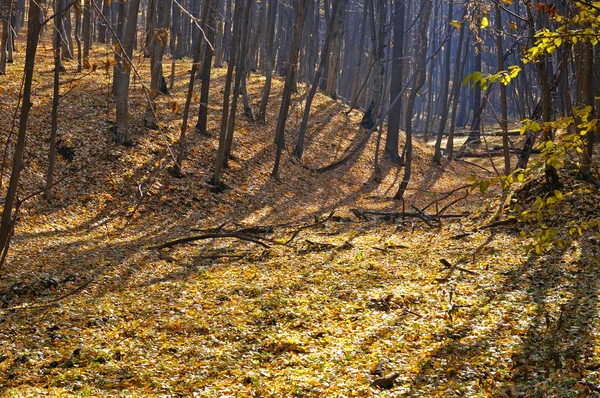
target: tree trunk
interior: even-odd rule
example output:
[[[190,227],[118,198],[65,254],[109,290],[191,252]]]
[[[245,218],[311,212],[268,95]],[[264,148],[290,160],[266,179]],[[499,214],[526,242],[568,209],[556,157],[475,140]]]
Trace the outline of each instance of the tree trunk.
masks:
[[[123,35],[122,48],[115,67],[119,83],[116,87],[116,117],[114,131],[116,144],[122,144],[129,145],[131,141],[129,130],[128,100],[133,49],[137,28],[137,23],[140,0],[128,0],[128,10]]]
[[[266,67],[266,77],[264,89],[257,118],[259,120],[265,120],[266,110],[270,93],[272,79],[274,55],[273,52],[275,38],[274,36],[276,20],[278,0],[270,0],[269,5],[269,12],[267,32]]]
[[[321,53],[319,67],[313,79],[312,85],[306,99],[306,103],[304,108],[302,122],[299,131],[298,140],[293,154],[299,159],[302,157],[304,149],[304,143],[311,106],[322,76],[324,70],[329,60],[330,49],[334,20],[327,22],[325,42]],[[333,0],[332,9],[333,10],[332,14],[335,15],[341,0]]]
[[[154,38],[151,53],[151,72],[150,99],[146,108],[144,119],[144,125],[150,129],[158,129],[156,115],[156,111],[155,98],[161,93],[165,93],[166,85],[163,73],[163,57],[168,38],[170,21],[171,17],[170,15],[172,6],[170,0],[155,0],[156,6],[156,21],[154,31]]]
[[[84,0],[83,17],[82,35],[83,37],[83,68],[88,69],[91,67],[89,59],[91,44],[91,0]]]
[[[6,73],[7,55],[7,48],[9,39],[10,23],[10,16],[11,0],[1,0],[0,7],[0,17],[1,21],[2,35],[0,39],[0,75],[4,75]]]
[[[53,34],[54,64],[53,98],[52,102],[51,117],[50,147],[49,150],[47,175],[44,195],[47,200],[50,200],[51,194],[51,189],[53,182],[56,154],[56,143],[58,127],[59,86],[60,86],[61,58],[61,38],[59,29],[54,29]],[[63,18],[61,11],[65,8],[66,0],[55,0],[54,15],[55,15],[54,22],[56,26],[61,26]]]
[[[234,66],[236,58],[237,46],[243,9],[243,0],[238,0],[235,5],[233,24],[233,39],[231,45],[231,55],[228,61],[228,67],[224,90],[224,94],[219,142],[213,175],[211,180],[212,186],[221,187],[222,168],[224,167],[226,152],[226,144],[228,129],[229,106],[231,85]]]
[[[210,82],[211,74],[211,64],[214,51],[210,45],[207,45],[205,50],[201,76],[202,76],[201,85],[202,83],[198,120],[196,124],[197,131],[202,134],[207,134],[207,120]],[[216,16],[218,13],[218,0],[210,0],[208,11],[206,16],[207,26],[206,32],[207,38],[210,43],[214,42],[216,23],[217,25]]]
[[[394,0],[394,12],[395,16],[394,29],[392,70],[392,74],[390,90],[390,104],[392,103],[402,88],[403,82],[404,48],[404,32],[405,4],[404,0]],[[390,115],[388,119],[388,130],[386,139],[385,150],[390,159],[396,163],[400,163],[400,157],[398,151],[402,103],[398,103],[396,106],[390,109]]]
[[[501,104],[501,117],[500,124],[503,134],[503,149],[505,169],[505,175],[509,175],[511,173],[509,148],[508,133],[508,124],[506,86],[500,82]],[[503,71],[504,69],[504,58],[503,54],[504,52],[502,38],[502,29],[501,12],[499,4],[495,4],[496,28],[496,38],[497,56],[498,72]]]
[[[19,129],[13,157],[13,163],[10,180],[5,200],[0,227],[0,249],[4,255],[8,250],[10,238],[13,232],[14,222],[12,215],[14,202],[15,200],[20,178],[20,174],[24,167],[24,155],[26,140],[27,125],[29,113],[32,106],[31,97],[33,76],[35,63],[35,59],[41,26],[40,24],[41,12],[38,2],[34,0],[30,0],[29,5],[27,39],[26,55],[24,68],[25,74],[21,111],[19,121]]]
[[[281,156],[285,142],[285,127],[287,119],[295,75],[301,36],[303,26],[307,9],[308,0],[296,0],[296,12],[294,26],[293,39],[290,56],[289,64],[287,70],[286,78],[275,135],[276,151],[276,155],[271,177],[277,179]]]
[[[467,9],[466,6],[461,22],[461,28],[460,28],[458,45],[456,57],[455,68],[452,86],[452,98],[453,100],[451,118],[448,137],[446,147],[446,153],[449,160],[452,160],[454,145],[454,134],[456,122],[458,106],[461,90],[463,90],[462,85],[464,70],[467,58],[470,39],[470,35],[467,39],[464,52],[465,54],[461,61],[466,21]]]
[[[441,151],[441,143],[448,116],[448,103],[449,97],[448,93],[449,89],[451,53],[452,47],[452,38],[450,37],[444,47],[445,56],[444,63],[443,81],[441,82],[442,86],[441,99],[442,105],[440,122],[436,139],[435,150],[433,160],[434,163],[441,165],[441,160],[442,156]],[[452,21],[453,19],[453,0],[449,0],[448,7],[448,19],[446,27],[446,35],[450,35],[453,31]],[[457,84],[457,82],[453,82],[453,86]]]
[[[332,13],[335,18],[332,32],[331,47],[331,53],[329,59],[328,73],[325,93],[335,99],[337,98],[337,84],[340,66],[341,50],[345,28],[345,14],[346,0],[339,0],[341,1],[337,9],[336,15]]]
[[[428,44],[427,33],[432,4],[432,0],[424,0],[423,11],[421,16],[418,36],[415,42],[414,52],[415,56],[415,68],[416,74],[412,89],[407,100],[406,114],[406,144],[405,167],[405,172],[401,183],[394,199],[402,200],[411,176],[412,154],[412,119],[411,115],[413,111],[416,98],[425,81],[425,70]]]
[[[233,95],[231,106],[230,115],[228,119],[228,128],[225,143],[225,151],[224,162],[227,162],[230,156],[234,133],[237,107],[238,100],[242,90],[242,81],[246,73],[246,65],[248,46],[248,42],[247,38],[249,33],[250,15],[253,0],[246,0],[243,18],[243,22],[240,30],[241,46],[237,59],[235,79]]]

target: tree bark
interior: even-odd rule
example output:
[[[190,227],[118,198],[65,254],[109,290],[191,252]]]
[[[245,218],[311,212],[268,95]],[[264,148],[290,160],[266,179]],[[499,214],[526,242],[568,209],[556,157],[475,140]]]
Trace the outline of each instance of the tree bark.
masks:
[[[272,82],[273,64],[274,56],[273,51],[275,38],[274,36],[276,20],[278,0],[270,0],[269,5],[269,11],[267,32],[266,65],[266,75],[265,84],[257,118],[259,120],[265,120],[266,110],[268,102]]]
[[[128,0],[128,10],[123,35],[122,48],[115,67],[119,83],[116,87],[116,117],[114,130],[115,136],[115,143],[120,144],[129,145],[131,141],[129,130],[129,109],[128,100],[132,63],[131,65],[134,43],[137,30],[137,23],[140,0]]]
[[[433,160],[436,164],[441,165],[441,160],[442,156],[441,151],[441,144],[443,133],[445,129],[448,116],[449,85],[450,75],[450,68],[452,44],[452,38],[450,37],[444,49],[445,53],[443,78],[442,85],[441,99],[442,105],[440,122],[437,135]],[[446,34],[449,35],[453,32],[453,27],[451,23],[453,18],[453,0],[449,0],[448,7],[448,19],[446,27]],[[453,82],[454,86],[458,82]]]
[[[414,108],[415,100],[420,90],[425,82],[425,69],[426,63],[428,42],[427,35],[428,26],[432,7],[432,0],[424,0],[423,6],[424,8],[421,16],[418,36],[415,42],[414,52],[415,56],[415,66],[416,74],[412,89],[407,100],[406,115],[406,144],[405,167],[405,172],[401,183],[394,199],[402,200],[409,183],[411,175],[412,157],[412,119],[411,115]]]
[[[144,125],[150,129],[157,129],[158,127],[156,116],[156,109],[155,98],[161,93],[165,93],[166,85],[163,73],[163,57],[168,39],[172,5],[170,0],[155,0],[156,6],[156,21],[153,34],[154,36],[151,52],[151,72],[150,99],[147,105],[144,117]]]
[[[302,121],[300,126],[297,143],[293,154],[299,159],[301,159],[303,154],[305,137],[307,128],[311,105],[319,85],[324,70],[329,60],[330,49],[333,25],[334,25],[334,21],[332,20],[327,22],[325,42],[322,51],[318,70],[313,78],[312,86],[307,96],[306,103],[304,108]],[[341,0],[333,0],[332,9],[332,14],[335,15]]]
[[[31,97],[33,76],[35,64],[35,59],[41,26],[40,22],[41,14],[39,3],[34,0],[30,0],[29,5],[27,38],[27,42],[25,64],[25,77],[23,87],[23,93],[21,110],[17,140],[13,157],[13,163],[10,180],[5,200],[0,227],[0,249],[3,254],[7,252],[9,244],[9,240],[13,232],[14,222],[12,215],[14,203],[19,183],[21,171],[24,169],[24,162],[23,158],[25,149],[28,117],[32,106]]]
[[[403,77],[404,53],[404,34],[405,4],[405,0],[394,0],[394,12],[395,16],[394,29],[392,70],[392,74],[390,90],[390,105],[402,88]],[[399,144],[399,132],[400,128],[402,104],[398,103],[395,107],[391,108],[388,120],[388,128],[385,146],[385,150],[390,159],[396,163],[400,163],[400,158],[398,150]]]
[[[308,0],[296,0],[296,11],[294,27],[294,34],[290,56],[290,60],[287,72],[286,78],[275,135],[276,151],[276,155],[271,177],[277,179],[280,161],[283,148],[285,144],[285,127],[287,119],[295,75],[301,36],[303,26],[307,9]]]

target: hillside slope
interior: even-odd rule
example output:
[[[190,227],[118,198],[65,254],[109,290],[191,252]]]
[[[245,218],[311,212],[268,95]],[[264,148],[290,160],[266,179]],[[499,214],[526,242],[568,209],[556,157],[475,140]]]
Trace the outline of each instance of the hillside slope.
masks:
[[[483,202],[474,194],[452,206],[449,213],[471,212],[470,217],[445,220],[441,227],[431,228],[417,219],[358,220],[350,210],[402,211],[402,204],[392,201],[402,172],[384,160],[380,184],[372,179],[375,136],[352,163],[322,175],[309,170],[341,158],[357,136],[360,111],[345,115],[346,106],[319,94],[314,103],[304,164],[293,161],[286,150],[279,181],[268,178],[274,157],[273,136],[283,81],[275,79],[266,124],[247,121],[240,110],[233,147],[235,157],[223,180],[230,188],[222,194],[212,194],[207,184],[216,152],[224,69],[216,69],[211,92],[208,137],[195,134],[191,117],[184,178],[175,178],[166,171],[178,136],[190,61],[179,61],[172,96],[158,98],[161,131],[145,131],[140,124],[145,100],[139,81],[135,81],[130,105],[135,147],[113,147],[109,130],[112,108],[108,76],[102,67],[107,55],[96,50],[97,72],[76,76],[66,73],[59,119],[61,138],[76,148],[74,162],[59,161],[58,174],[79,170],[56,187],[51,204],[37,196],[23,205],[9,256],[0,278],[0,394],[8,396],[52,396],[56,395],[129,396],[364,396],[375,393],[373,368],[384,359],[382,374],[399,373],[395,386],[379,396],[474,396],[540,394],[544,396],[588,396],[589,388],[576,381],[596,382],[600,362],[597,307],[598,270],[591,241],[539,257],[524,254],[518,227],[478,229],[497,209],[497,202]],[[51,84],[50,52],[40,53],[22,192],[33,192],[41,186],[45,172]],[[431,164],[432,148],[417,141],[411,187],[403,208],[422,208],[483,170],[455,162],[442,169]],[[222,238],[201,240],[160,250],[150,248],[182,237],[227,231],[263,225],[253,236],[263,244]],[[20,79],[18,68],[12,67],[3,87],[0,129],[9,132]],[[293,145],[301,114],[304,86],[294,97],[287,132],[288,146]],[[248,88],[254,105],[259,100],[264,78],[253,73]],[[463,195],[462,189],[439,203],[438,209]],[[147,77],[147,61],[139,57],[141,77]],[[460,268],[449,269],[440,259]]]

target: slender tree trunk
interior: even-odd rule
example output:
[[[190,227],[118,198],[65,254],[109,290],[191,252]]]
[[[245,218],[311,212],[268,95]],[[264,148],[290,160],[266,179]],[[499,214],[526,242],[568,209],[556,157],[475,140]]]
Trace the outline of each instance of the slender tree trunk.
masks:
[[[269,5],[269,12],[267,32],[266,67],[266,77],[264,90],[260,105],[259,111],[257,116],[258,120],[265,120],[266,110],[269,98],[271,86],[273,69],[273,62],[274,56],[273,52],[275,36],[274,38],[278,0],[270,0]]]
[[[123,35],[122,48],[115,67],[117,71],[117,78],[119,81],[116,92],[116,117],[114,131],[116,144],[122,144],[129,145],[131,141],[129,130],[129,108],[128,99],[132,64],[131,63],[135,38],[137,31],[137,23],[140,0],[128,0],[127,4],[128,8],[126,20]]]
[[[393,46],[392,74],[390,92],[390,104],[392,103],[402,88],[403,84],[404,46],[404,36],[405,0],[394,0],[394,14],[395,14]],[[402,104],[398,103],[395,107],[391,108],[388,120],[388,130],[386,139],[385,150],[390,159],[396,163],[400,163],[400,157],[398,151],[399,141],[400,119]]]
[[[154,31],[154,37],[151,55],[151,73],[150,96],[150,100],[147,105],[144,117],[144,125],[150,129],[157,129],[156,110],[155,98],[166,89],[166,84],[163,73],[163,57],[168,39],[171,9],[171,0],[155,0],[156,4],[156,12],[157,18]]]
[[[481,109],[481,85],[477,83],[472,91],[473,99],[473,105],[472,109],[473,113],[473,119],[470,130],[469,136],[466,143],[481,143],[481,137],[480,130],[481,112],[478,111]],[[482,72],[482,46],[480,40],[476,36],[475,41],[474,68],[474,71]],[[475,23],[479,23],[480,15],[481,17],[480,3],[476,2]]]
[[[91,44],[91,0],[84,0],[82,33],[83,39],[83,68],[88,69],[91,67],[90,61],[89,60]]]
[[[212,14],[216,16],[217,21],[216,34],[216,39],[214,45],[214,56],[215,58],[214,67],[218,68],[222,67],[223,61],[223,25],[224,27],[223,19],[225,0],[219,0],[218,10]]]
[[[434,101],[435,81],[437,74],[435,70],[436,66],[436,60],[432,59],[429,67],[429,71],[427,75],[427,90],[426,115],[423,138],[426,143],[429,139],[430,130],[435,123],[431,119],[435,119],[433,107]],[[437,6],[434,8],[433,25],[432,31],[435,32],[438,30],[438,13],[440,7]],[[439,40],[436,34],[432,39],[431,48],[436,47]],[[408,115],[412,118],[414,115]]]
[[[425,68],[426,64],[428,43],[427,34],[432,5],[432,0],[423,0],[423,10],[420,21],[418,37],[415,41],[414,53],[415,55],[415,68],[416,74],[412,89],[408,97],[406,110],[407,114],[406,119],[406,144],[405,167],[405,172],[401,183],[394,199],[402,200],[409,183],[411,175],[412,157],[412,120],[411,115],[414,108],[415,100],[420,90],[425,82]]]
[[[13,209],[21,173],[24,167],[24,160],[23,158],[25,149],[28,117],[32,104],[31,94],[36,52],[38,44],[41,25],[40,26],[41,11],[38,1],[30,0],[29,5],[27,38],[27,42],[25,64],[25,77],[23,87],[23,93],[21,111],[19,121],[19,128],[13,158],[13,164],[8,188],[5,200],[0,226],[0,249],[4,255],[8,251],[10,237],[12,236],[14,224],[14,220],[12,216]]]
[[[324,70],[329,60],[330,49],[333,25],[335,24],[333,20],[327,23],[325,42],[321,53],[319,67],[313,78],[311,89],[307,95],[306,102],[303,113],[303,117],[299,131],[298,140],[293,154],[299,159],[301,159],[304,151],[304,143],[311,106],[322,76]],[[333,10],[332,14],[335,15],[341,0],[333,0],[332,9]]]
[[[115,33],[119,41],[122,43],[126,14],[125,0],[116,0],[117,22]],[[116,96],[117,87],[120,83],[118,78],[121,76],[118,72],[118,68],[113,68],[113,82],[112,93]],[[115,59],[115,63],[117,63],[119,57],[122,55],[116,51],[114,55]]]
[[[82,42],[81,38],[82,24],[82,12],[80,3],[75,3],[75,38],[77,46],[77,71],[79,72],[83,69],[82,58]]]
[[[211,181],[212,185],[220,189],[221,185],[222,170],[225,162],[226,154],[226,142],[228,130],[228,125],[229,109],[231,85],[234,66],[236,58],[238,38],[239,37],[240,23],[243,11],[243,0],[236,1],[233,22],[233,38],[231,48],[231,55],[228,61],[228,67],[224,90],[224,97],[222,111],[222,115],[219,142],[213,175]]]
[[[446,153],[449,160],[452,160],[454,145],[454,135],[456,123],[458,105],[461,92],[464,89],[461,84],[463,79],[464,69],[467,58],[470,39],[470,35],[467,39],[464,52],[465,54],[461,60],[465,30],[467,9],[465,6],[465,11],[462,18],[456,57],[455,68],[452,86],[452,99],[453,101],[451,114],[451,118],[448,137],[446,147]]]
[[[48,201],[51,197],[51,189],[53,182],[56,154],[56,145],[58,126],[59,86],[60,86],[61,58],[61,43],[60,30],[55,28],[53,32],[54,66],[53,98],[52,102],[51,119],[50,146],[49,151],[47,175],[44,196]],[[55,0],[54,14],[55,14],[54,22],[57,27],[62,25],[63,15],[59,12],[65,8],[66,0]]]
[[[228,120],[228,128],[225,143],[225,153],[224,160],[226,163],[230,156],[234,133],[237,107],[238,100],[242,90],[242,81],[246,73],[246,65],[248,46],[248,40],[245,39],[249,33],[250,13],[253,0],[246,0],[243,18],[243,22],[240,28],[241,47],[237,59],[234,87],[230,113]]]
[[[62,51],[62,55],[63,59],[73,59],[74,48],[72,31],[71,10],[70,5],[64,12],[61,26],[62,28],[62,45],[63,43]]]
[[[271,177],[277,179],[281,156],[285,142],[285,127],[287,119],[295,75],[302,30],[307,10],[308,0],[296,0],[296,12],[294,26],[292,47],[291,49],[289,65],[287,69],[287,73],[277,125],[275,133],[276,155]]]
[[[207,134],[207,121],[208,111],[209,93],[211,74],[211,64],[214,51],[209,44],[208,46],[207,44],[204,55],[204,60],[202,66],[202,82],[198,120],[196,126],[197,131],[202,134]],[[208,12],[206,17],[207,23],[207,28],[206,35],[209,42],[213,43],[215,35],[216,19],[215,17],[218,13],[217,5],[218,1],[216,0],[210,0]]]
[[[505,175],[511,174],[510,157],[508,135],[508,126],[507,103],[506,86],[500,82],[501,104],[501,119],[500,123],[503,134],[503,149],[505,168]],[[502,37],[502,27],[501,12],[499,4],[495,4],[496,30],[496,37],[497,57],[498,71],[504,71],[504,58],[503,53],[504,53]]]
[[[442,86],[441,99],[442,105],[440,123],[436,139],[435,150],[433,159],[434,163],[441,165],[441,160],[442,156],[441,151],[441,143],[446,125],[448,115],[449,87],[452,44],[452,38],[449,38],[444,49],[445,54]],[[449,0],[448,7],[448,19],[446,29],[446,34],[449,35],[453,32],[452,19],[453,21],[453,0]],[[457,82],[452,83],[457,85]]]
[[[591,110],[587,120],[591,120],[595,118],[594,106],[595,102],[594,97],[594,57],[592,44],[588,41],[580,43],[575,47],[580,50],[577,55],[580,59],[581,64],[578,79],[580,81],[578,93],[578,102],[583,106],[590,107]],[[591,166],[593,154],[593,148],[595,140],[595,129],[590,129],[584,136],[585,147],[582,156],[582,161],[579,172],[582,178],[589,181],[593,181]],[[584,120],[578,120],[579,124]]]
[[[341,52],[344,34],[346,0],[340,0],[341,2],[338,7],[336,14],[331,14],[335,16],[331,42],[331,52],[329,59],[328,73],[325,93],[335,99],[337,98],[337,83],[339,75]]]
[[[193,95],[194,85],[196,78],[196,73],[198,69],[201,55],[202,41],[202,37],[199,37],[195,42],[196,44],[186,99],[186,102],[184,107],[177,160],[174,170],[174,174],[178,176],[182,176],[182,165],[185,153],[186,139],[186,132],[190,106]],[[203,21],[202,25],[207,35],[207,38],[211,43],[214,36],[214,22],[210,22],[215,11],[217,0],[211,0],[206,4],[208,8],[203,14]],[[205,52],[205,58],[203,62],[203,73],[208,65],[210,75],[212,52],[211,46],[207,45]],[[208,86],[204,80],[204,75],[202,82],[203,86],[202,93],[204,92],[204,85]],[[210,56],[207,61],[206,55],[210,52]],[[199,29],[197,35],[203,36]],[[206,123],[206,114],[203,122]],[[202,99],[200,107],[202,111]]]
[[[11,26],[10,22],[11,18],[10,17],[12,6],[12,0],[0,0],[0,17],[1,21],[2,35],[0,39],[0,75],[4,75],[6,72],[6,66],[8,59],[8,48],[10,45],[9,41],[10,37]]]

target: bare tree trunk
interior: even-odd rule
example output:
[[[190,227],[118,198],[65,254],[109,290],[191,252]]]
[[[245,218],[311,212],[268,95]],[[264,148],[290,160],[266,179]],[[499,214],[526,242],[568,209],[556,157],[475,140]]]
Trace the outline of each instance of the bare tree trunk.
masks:
[[[82,63],[82,42],[81,38],[82,20],[82,16],[81,5],[78,3],[76,3],[75,8],[75,38],[77,46],[77,71],[80,72],[83,66]]]
[[[0,41],[0,75],[4,75],[6,73],[7,55],[7,51],[9,44],[9,40],[11,27],[10,22],[10,17],[12,6],[12,0],[1,0],[0,7],[0,15],[2,31],[2,35]]]
[[[171,0],[155,0],[156,4],[156,13],[157,17],[154,32],[154,37],[151,53],[151,73],[150,96],[150,100],[147,105],[144,117],[144,125],[150,129],[157,129],[156,111],[155,98],[166,89],[166,84],[163,73],[163,57],[168,37],[170,21],[171,7]]]
[[[364,0],[363,8],[362,17],[359,36],[359,43],[357,48],[356,61],[353,74],[353,78],[352,91],[351,95],[352,103],[356,103],[359,92],[359,78],[364,56],[364,49],[365,33],[367,22],[368,9],[367,2],[371,0]],[[397,14],[396,18],[399,18]]]
[[[193,94],[194,85],[201,55],[202,37],[199,37],[196,41],[196,46],[192,65],[183,115],[180,135],[178,155],[174,170],[174,174],[178,176],[182,176],[182,163],[184,158],[186,141],[186,132],[190,106]],[[212,0],[206,3],[207,8],[203,15],[202,25],[207,35],[208,40],[211,41],[214,34],[214,23],[210,21],[213,17],[216,0]],[[212,53],[212,49],[210,45],[206,46],[205,54],[211,52],[209,59],[204,58],[203,67],[204,71],[208,64],[209,72],[210,72]],[[202,85],[203,83],[203,93],[205,83],[203,75]],[[197,35],[201,36],[202,34],[199,30]],[[202,110],[202,100],[199,108]],[[206,124],[206,116],[204,122]]]
[[[91,67],[89,59],[91,44],[91,0],[84,0],[83,17],[82,36],[83,34],[83,68],[88,69]]]
[[[394,29],[392,71],[392,77],[390,89],[390,105],[402,88],[403,77],[404,53],[404,34],[405,4],[404,0],[394,0],[394,12],[395,16]],[[399,141],[400,119],[402,104],[398,103],[395,107],[391,108],[388,120],[388,129],[385,146],[385,151],[392,161],[396,163],[400,163],[400,157],[398,151]]]
[[[345,28],[345,14],[346,0],[342,0],[338,7],[336,14],[331,13],[334,17],[331,44],[331,53],[329,57],[329,62],[326,89],[325,93],[335,99],[337,98],[337,84],[340,66],[341,50]]]
[[[226,163],[230,157],[235,125],[237,106],[238,100],[242,90],[242,81],[246,73],[246,65],[248,46],[248,40],[245,40],[249,32],[250,14],[253,0],[244,0],[246,1],[244,10],[243,21],[240,32],[241,46],[237,59],[237,61],[234,88],[231,106],[230,115],[228,119],[228,128],[225,143],[225,151],[224,162]]]
[[[25,77],[23,87],[23,93],[21,110],[17,140],[13,157],[13,163],[10,180],[5,200],[0,227],[0,250],[4,255],[8,250],[10,238],[13,232],[14,222],[12,215],[15,200],[20,178],[20,174],[24,167],[24,160],[23,158],[25,149],[28,117],[32,106],[31,97],[33,76],[38,42],[39,40],[41,11],[38,2],[34,0],[30,0],[29,5],[27,39],[26,55],[25,64]]]
[[[581,106],[587,106],[591,107],[591,112],[586,120],[592,120],[595,116],[594,103],[594,57],[592,44],[588,41],[581,43],[577,44],[576,48],[580,50],[577,55],[580,59],[581,64],[578,76],[579,83],[578,86],[578,101]],[[584,136],[585,147],[582,156],[582,161],[579,172],[582,179],[589,181],[594,181],[591,168],[593,153],[593,148],[595,140],[595,133],[594,129],[590,129]],[[578,124],[582,124],[583,120],[578,120]]]
[[[71,7],[69,6],[64,12],[62,22],[60,26],[62,30],[62,58],[70,60],[73,59],[74,48],[73,41],[72,29],[71,14]]]
[[[54,70],[53,95],[51,115],[51,120],[50,145],[49,150],[47,175],[44,196],[49,201],[51,197],[51,189],[53,182],[53,178],[56,156],[56,145],[58,126],[58,117],[59,95],[61,65],[61,43],[60,30],[57,28],[62,25],[63,15],[61,12],[65,7],[66,0],[55,0],[54,15],[55,15],[54,22],[56,27],[53,32],[54,62]]]
[[[470,38],[469,36],[464,47],[464,56],[461,60],[465,31],[466,17],[468,11],[466,7],[462,18],[456,57],[455,68],[452,86],[452,97],[453,101],[451,114],[451,118],[448,137],[446,147],[446,153],[449,160],[452,160],[454,145],[454,135],[456,123],[458,103],[461,96],[462,84],[461,84],[468,53]]]
[[[266,67],[266,77],[264,89],[257,118],[259,120],[265,120],[266,110],[270,93],[273,69],[273,61],[274,57],[273,50],[275,37],[274,36],[276,20],[278,0],[270,0],[269,5],[269,12],[267,32]]]
[[[116,87],[116,117],[114,131],[116,144],[122,144],[129,145],[131,142],[129,131],[128,97],[129,93],[130,77],[132,65],[131,63],[135,38],[137,31],[137,22],[140,0],[128,0],[128,10],[123,35],[122,48],[115,67],[119,83]]]
[[[330,49],[332,33],[332,29],[334,24],[333,20],[327,22],[325,42],[321,54],[319,67],[313,79],[312,85],[306,99],[306,103],[304,108],[302,122],[299,131],[298,140],[293,154],[299,159],[302,157],[304,149],[304,143],[310,111],[311,105],[317,90],[324,70],[329,60]],[[335,15],[341,0],[333,0],[332,9],[332,14]]]
[[[207,45],[205,50],[201,76],[202,76],[201,85],[202,83],[198,120],[196,124],[197,131],[202,134],[207,134],[207,123],[208,109],[209,93],[211,74],[211,64],[214,51],[211,45]],[[206,36],[210,44],[214,41],[216,22],[216,16],[218,13],[217,5],[218,0],[210,0],[209,7],[206,17],[207,23]]]
[[[222,66],[223,60],[223,19],[225,0],[218,0],[218,9],[213,13],[216,17],[217,22],[216,27],[216,37],[214,45],[214,55],[215,59],[214,63],[214,67],[220,68]]]
[[[224,167],[226,152],[226,144],[228,129],[229,106],[231,85],[237,50],[237,46],[240,28],[240,24],[243,8],[243,0],[236,0],[233,22],[233,38],[231,48],[231,55],[228,61],[228,66],[227,75],[225,83],[224,94],[219,142],[213,175],[211,181],[212,185],[216,186],[217,188],[221,187],[222,168]]]
[[[432,7],[432,0],[424,0],[423,6],[424,8],[420,19],[419,32],[418,36],[415,42],[414,52],[415,56],[415,68],[416,74],[414,84],[408,98],[406,110],[407,114],[406,119],[406,143],[405,166],[405,172],[401,183],[394,199],[402,200],[409,183],[411,175],[412,157],[412,119],[411,115],[413,111],[416,98],[425,81],[425,69],[426,63],[428,42],[427,35],[428,26]]]
[[[441,113],[442,112],[436,140],[433,162],[440,165],[442,156],[441,151],[441,143],[448,116],[448,110],[450,70],[452,43],[452,38],[450,37],[444,49],[445,53],[444,68],[441,97],[442,105]],[[449,0],[448,7],[448,19],[446,29],[446,34],[449,35],[453,32],[452,19],[453,21],[453,0]],[[454,86],[458,82],[453,82]]]
[[[296,11],[294,27],[294,33],[290,57],[282,99],[275,135],[276,151],[276,155],[271,177],[277,179],[281,156],[285,142],[285,127],[287,119],[296,69],[300,42],[302,30],[307,10],[308,0],[296,0]]]
[[[503,149],[505,168],[505,175],[509,175],[511,172],[509,147],[508,136],[508,124],[506,86],[500,82],[501,104],[501,118],[500,123],[503,134]],[[505,70],[504,69],[504,58],[503,54],[504,52],[502,38],[502,27],[501,12],[499,4],[496,3],[495,7],[496,27],[496,40],[497,54],[498,72]]]
[[[469,136],[465,144],[474,143],[481,143],[480,126],[481,114],[479,111],[481,108],[481,85],[477,83],[472,93],[474,99],[472,109],[474,114]],[[482,46],[479,38],[475,37],[475,43],[474,66],[474,71],[482,72]],[[476,1],[475,23],[477,24],[480,18],[481,13],[479,0],[477,3]]]

